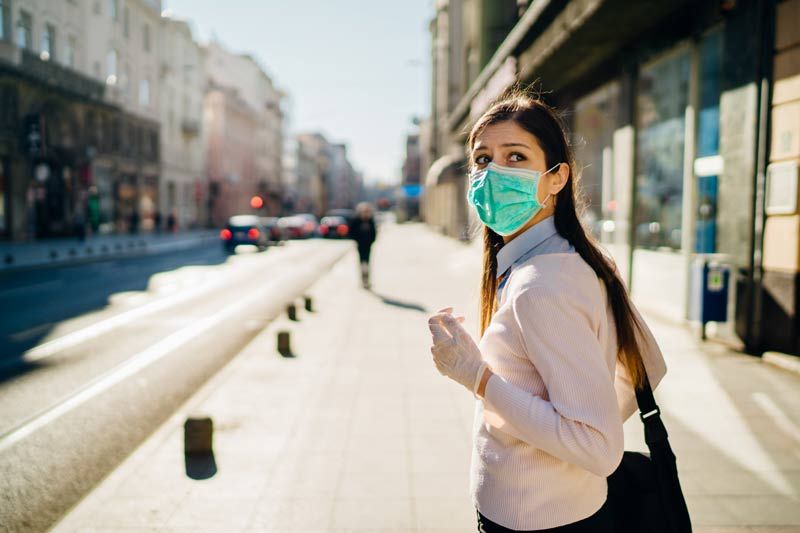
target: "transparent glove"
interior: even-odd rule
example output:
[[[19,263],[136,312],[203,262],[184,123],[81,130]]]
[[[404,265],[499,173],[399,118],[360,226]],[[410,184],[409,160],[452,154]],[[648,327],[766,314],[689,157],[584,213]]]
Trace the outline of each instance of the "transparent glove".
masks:
[[[489,366],[483,360],[477,345],[458,320],[449,312],[449,308],[430,317],[428,322],[433,340],[431,351],[437,370],[442,374],[461,384],[477,396],[477,391],[484,369]]]

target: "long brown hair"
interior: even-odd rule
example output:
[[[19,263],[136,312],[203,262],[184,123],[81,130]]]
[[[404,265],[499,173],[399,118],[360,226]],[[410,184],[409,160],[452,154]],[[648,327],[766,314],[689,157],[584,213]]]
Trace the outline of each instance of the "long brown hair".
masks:
[[[468,147],[471,152],[478,137],[487,126],[511,120],[533,135],[537,140],[545,155],[547,169],[561,162],[568,163],[570,173],[565,185],[556,197],[554,220],[556,229],[561,236],[568,240],[584,260],[605,283],[615,322],[618,344],[618,359],[627,371],[633,384],[638,388],[643,387],[646,374],[635,332],[641,328],[635,316],[626,289],[618,275],[613,261],[606,256],[592,236],[586,232],[580,221],[578,208],[582,206],[578,177],[574,172],[575,162],[564,127],[555,110],[538,98],[531,97],[519,91],[515,91],[494,104],[474,125],[468,137]],[[481,286],[481,336],[494,316],[497,287],[497,254],[504,244],[503,237],[485,226],[484,233],[483,275]]]

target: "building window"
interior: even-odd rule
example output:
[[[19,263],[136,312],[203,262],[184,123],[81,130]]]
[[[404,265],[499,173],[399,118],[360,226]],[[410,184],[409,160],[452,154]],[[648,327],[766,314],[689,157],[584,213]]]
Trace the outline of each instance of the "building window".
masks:
[[[109,14],[112,20],[117,21],[118,19],[118,0],[108,0],[108,6]]]
[[[30,49],[32,48],[32,29],[33,23],[31,14],[24,11],[20,11],[20,15],[17,24],[17,45],[19,48]]]
[[[129,38],[130,15],[128,7],[126,6],[123,11],[123,34],[125,38]]]
[[[688,100],[690,69],[689,53],[683,50],[642,68],[638,82],[637,115],[636,201],[635,214],[635,241],[637,247],[657,249],[662,247],[680,249],[681,245],[685,126],[685,114]]]
[[[139,95],[139,102],[142,107],[148,107],[150,104],[150,87],[149,80],[145,79],[140,80]]]
[[[46,24],[42,34],[41,45],[41,58],[44,60],[55,60],[56,30],[52,24]]]
[[[106,82],[112,85],[116,84],[117,78],[117,61],[118,57],[116,49],[110,49],[107,55],[107,75]]]
[[[10,22],[9,7],[9,0],[0,0],[0,40],[8,40],[10,34],[9,27]]]
[[[145,24],[143,26],[143,42],[144,50],[148,52],[150,51],[150,29],[149,25]]]
[[[71,67],[75,67],[75,56],[77,44],[76,37],[73,35],[69,35],[66,40],[64,57],[64,61],[66,65]]]

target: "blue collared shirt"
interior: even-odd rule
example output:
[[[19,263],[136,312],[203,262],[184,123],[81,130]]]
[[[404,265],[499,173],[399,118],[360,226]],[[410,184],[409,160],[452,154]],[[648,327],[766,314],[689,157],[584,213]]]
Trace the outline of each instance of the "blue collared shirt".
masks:
[[[576,252],[571,243],[557,232],[554,221],[555,217],[551,216],[542,220],[503,246],[497,254],[497,278],[508,272],[498,287],[497,296],[499,302],[501,291],[515,266],[524,262],[534,256],[543,254]]]

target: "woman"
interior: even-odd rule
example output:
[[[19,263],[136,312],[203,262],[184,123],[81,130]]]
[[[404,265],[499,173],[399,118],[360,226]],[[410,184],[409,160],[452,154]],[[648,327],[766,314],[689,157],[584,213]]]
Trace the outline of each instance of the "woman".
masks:
[[[350,237],[356,241],[358,249],[361,272],[362,286],[367,289],[370,289],[369,268],[370,255],[372,245],[376,239],[376,228],[371,205],[366,202],[361,202],[356,207],[356,216],[349,222],[350,226]]]
[[[472,170],[467,198],[485,226],[481,308],[481,339],[477,346],[448,307],[428,320],[433,339],[431,351],[438,370],[473,392],[477,397],[470,487],[478,515],[478,531],[485,533],[515,531],[600,532],[611,531],[606,478],[617,468],[623,454],[623,422],[637,409],[633,385],[643,385],[645,373],[654,388],[667,370],[655,339],[632,304],[610,258],[606,257],[580,224],[576,207],[578,176],[565,133],[554,110],[539,100],[517,93],[492,106],[473,127],[468,142]]]

